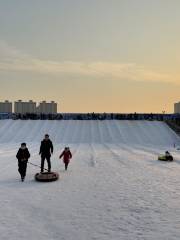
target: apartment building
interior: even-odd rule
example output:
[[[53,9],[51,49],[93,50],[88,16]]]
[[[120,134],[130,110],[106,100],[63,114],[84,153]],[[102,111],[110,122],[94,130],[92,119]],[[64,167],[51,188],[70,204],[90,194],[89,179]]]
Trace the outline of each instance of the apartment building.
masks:
[[[10,102],[7,100],[3,101],[5,102],[0,102],[0,113],[12,113],[12,102]]]
[[[19,100],[15,102],[14,105],[14,113],[22,114],[31,113],[36,113],[36,102],[35,102],[32,100],[28,101],[30,102],[25,102],[21,100]]]

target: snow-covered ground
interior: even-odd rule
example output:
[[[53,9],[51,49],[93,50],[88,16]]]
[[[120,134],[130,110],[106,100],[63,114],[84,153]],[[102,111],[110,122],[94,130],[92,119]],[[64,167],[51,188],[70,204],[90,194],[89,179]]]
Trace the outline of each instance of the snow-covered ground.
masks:
[[[139,121],[26,121],[1,120],[0,125],[0,162],[1,166],[0,183],[0,239],[5,240],[57,240],[141,240],[180,240],[180,151],[173,149],[173,143],[180,145],[180,139],[168,126],[161,122]],[[58,171],[60,175],[59,181],[48,183],[34,182],[34,175],[39,169],[29,164],[25,182],[21,183],[18,175],[16,155],[20,142],[26,142],[32,155],[30,161],[35,164],[40,164],[39,149],[40,142],[45,133],[49,133],[55,147],[55,151],[52,157],[52,164],[53,170]],[[72,149],[73,159],[67,172],[65,172],[63,164],[58,158],[61,151],[67,144]],[[168,149],[175,158],[175,162],[162,162],[156,160],[158,155]]]

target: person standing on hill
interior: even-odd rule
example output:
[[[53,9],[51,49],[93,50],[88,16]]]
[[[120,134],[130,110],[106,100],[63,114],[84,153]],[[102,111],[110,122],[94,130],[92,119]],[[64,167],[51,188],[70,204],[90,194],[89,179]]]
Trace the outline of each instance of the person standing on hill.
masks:
[[[65,165],[65,170],[67,170],[71,157],[72,159],[72,154],[69,148],[70,147],[65,147],[64,151],[63,151],[59,157],[60,158],[64,157],[63,158],[63,161]]]
[[[26,174],[27,164],[29,157],[30,159],[30,154],[28,148],[26,147],[26,143],[22,143],[21,146],[18,151],[16,157],[18,160],[18,170],[21,176],[22,183],[24,181]]]
[[[49,138],[49,135],[47,134],[45,134],[44,140],[41,141],[40,152],[39,150],[39,155],[41,155],[41,172],[45,171],[44,170],[44,165],[45,159],[47,160],[48,168],[48,172],[51,172],[51,164],[50,157],[51,159],[51,154],[53,154],[53,146],[52,142]]]

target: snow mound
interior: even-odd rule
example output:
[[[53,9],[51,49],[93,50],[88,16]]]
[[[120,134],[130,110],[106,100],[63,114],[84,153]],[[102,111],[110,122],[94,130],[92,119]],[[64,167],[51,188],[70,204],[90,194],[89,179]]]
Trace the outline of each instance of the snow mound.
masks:
[[[119,121],[117,120],[95,121],[61,120],[63,121],[37,120],[0,120],[0,143],[4,143],[31,142],[39,142],[46,133],[50,134],[52,141],[58,143],[122,143],[126,144],[153,145],[172,145],[175,143],[179,142],[179,138],[165,123],[156,121]]]
[[[180,220],[180,210],[179,206],[180,190],[180,152],[173,147],[173,143],[179,144],[179,138],[167,125],[161,122],[135,121],[26,121],[1,120],[0,125],[0,161],[1,165],[0,184],[0,227],[1,239],[6,240],[16,239],[21,240],[67,240],[111,240],[163,240],[167,239],[179,240],[180,234],[179,224]],[[20,142],[26,141],[31,155],[30,162],[40,166],[39,146],[41,139],[48,131],[54,144],[54,152],[52,156],[52,170],[59,173],[59,181],[48,183],[39,183],[34,180],[34,176],[40,169],[28,164],[26,181],[21,183],[17,168],[17,159],[15,158]],[[63,163],[59,160],[59,156],[66,143],[70,144],[73,157],[66,173]],[[157,156],[168,148],[174,157],[174,161],[170,163],[157,161]]]

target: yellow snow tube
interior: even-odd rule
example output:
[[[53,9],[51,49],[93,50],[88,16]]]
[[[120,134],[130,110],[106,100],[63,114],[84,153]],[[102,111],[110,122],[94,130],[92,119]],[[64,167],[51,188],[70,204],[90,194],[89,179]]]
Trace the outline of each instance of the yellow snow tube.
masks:
[[[158,160],[163,161],[173,161],[173,157],[171,155],[169,156],[161,155],[163,156],[159,156],[158,159]]]

